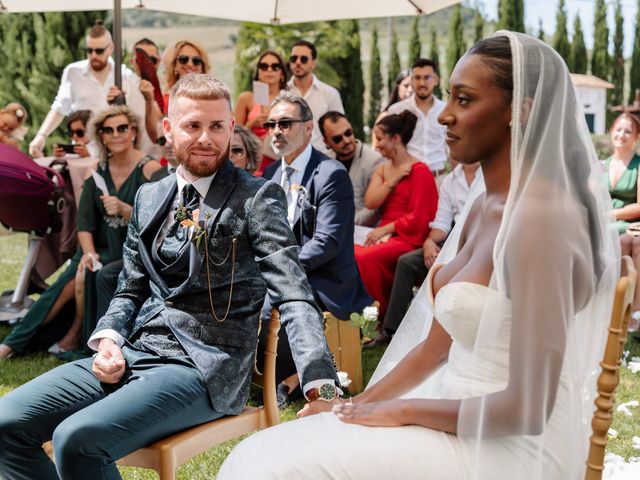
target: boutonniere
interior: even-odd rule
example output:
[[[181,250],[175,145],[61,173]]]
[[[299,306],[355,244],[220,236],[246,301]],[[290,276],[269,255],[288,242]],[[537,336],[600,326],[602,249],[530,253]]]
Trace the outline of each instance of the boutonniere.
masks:
[[[307,196],[308,196],[308,192],[306,188],[303,186],[299,184],[294,184],[289,188],[293,192],[297,192],[298,194],[297,200],[298,206],[302,207]]]
[[[192,239],[195,243],[197,248],[199,248],[200,242],[203,236],[205,236],[207,229],[207,224],[211,214],[208,211],[205,215],[205,221],[199,221],[200,210],[196,209],[191,212],[191,218],[189,218],[188,211],[185,207],[178,207],[176,214],[177,218],[179,214],[184,215],[180,220],[180,225],[184,228],[193,228],[193,235]],[[184,208],[181,212],[180,208]]]

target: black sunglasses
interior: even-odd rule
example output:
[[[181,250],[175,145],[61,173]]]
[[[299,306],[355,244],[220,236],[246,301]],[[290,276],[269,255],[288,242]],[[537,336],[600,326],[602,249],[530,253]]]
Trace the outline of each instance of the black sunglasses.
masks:
[[[238,157],[242,157],[244,156],[246,152],[244,151],[246,150],[241,147],[231,147],[230,150],[230,154],[233,156]]]
[[[116,129],[119,134],[123,134],[129,131],[130,125],[128,124],[121,124],[116,127]],[[106,126],[108,127],[102,127],[99,131],[100,133],[108,135],[113,135],[114,133],[114,128],[110,127]]]
[[[182,65],[186,65],[189,61],[190,59],[194,66],[199,66],[203,64],[203,59],[199,56],[194,56],[190,57],[187,55],[179,55],[177,59],[178,63]]]
[[[105,53],[106,49],[106,48],[95,48],[86,47],[85,50],[87,55],[90,55],[95,52],[98,55],[102,55]]]
[[[157,57],[148,55],[148,58],[150,62],[154,65],[155,65],[159,62],[159,58]]]
[[[291,55],[289,59],[290,63],[296,63],[298,59],[299,59],[302,64],[307,64],[310,58],[310,57],[302,55],[302,56],[295,55]]]
[[[269,132],[274,131],[277,125],[281,131],[287,131],[291,129],[293,123],[300,123],[305,122],[308,120],[296,119],[283,119],[285,120],[273,121],[268,121],[263,123],[263,127]]]
[[[74,129],[68,129],[67,131],[67,135],[70,136],[74,136],[74,135],[80,138],[83,138],[86,132],[86,131],[82,129],[78,129],[72,130]]]
[[[267,71],[270,69],[275,72],[279,71],[282,69],[282,65],[278,64],[280,63],[276,63],[270,64],[262,62],[258,64],[258,69],[262,71]]]
[[[353,136],[353,130],[351,129],[347,129],[343,134],[337,135],[331,137],[331,141],[336,144],[338,144],[342,142],[343,137],[347,137],[348,138]]]

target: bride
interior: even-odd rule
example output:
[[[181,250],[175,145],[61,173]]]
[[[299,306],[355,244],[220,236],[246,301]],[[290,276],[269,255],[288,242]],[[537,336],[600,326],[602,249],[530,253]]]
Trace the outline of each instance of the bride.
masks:
[[[301,418],[258,433],[241,442],[225,461],[217,479],[559,479],[583,479],[598,368],[618,269],[615,232],[605,216],[608,196],[599,186],[600,173],[590,173],[598,161],[562,57],[545,44],[523,34],[500,32],[474,45],[457,64],[450,78],[450,98],[438,121],[446,126],[451,158],[464,164],[480,161],[487,188],[468,203],[465,221],[459,223],[447,242],[365,392],[347,400],[335,399],[333,405],[317,400],[301,410]]]

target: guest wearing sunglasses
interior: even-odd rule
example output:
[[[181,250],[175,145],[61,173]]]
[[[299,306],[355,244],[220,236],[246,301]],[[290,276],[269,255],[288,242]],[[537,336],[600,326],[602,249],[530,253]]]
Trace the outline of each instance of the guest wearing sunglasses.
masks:
[[[229,158],[236,167],[247,171],[253,174],[256,170],[261,158],[261,141],[251,130],[241,125],[236,124],[234,127],[234,134],[230,145]]]
[[[192,73],[207,73],[210,68],[210,61],[204,47],[197,42],[190,40],[180,40],[168,49],[163,60],[165,66],[166,78],[166,91],[168,92],[182,76]],[[169,106],[169,93],[164,94],[165,105]]]
[[[97,157],[98,149],[96,143],[91,141],[88,131],[88,125],[91,115],[91,111],[87,110],[81,110],[70,113],[67,119],[66,125],[67,127],[67,135],[70,140],[73,147],[73,154],[77,155],[84,158],[91,157]],[[54,144],[53,153],[56,158],[61,158],[66,156],[68,152],[60,144]]]
[[[71,112],[81,110],[90,110],[94,115],[108,107],[109,92],[115,81],[114,63],[111,57],[114,47],[110,32],[106,29],[102,20],[97,20],[87,35],[85,45],[86,59],[67,65],[63,72],[57,95],[51,106],[50,110],[29,146],[29,153],[36,158],[42,157],[46,141],[49,136]],[[133,71],[122,64],[122,85],[127,103],[131,106],[136,114],[143,119],[145,114],[144,103],[136,104],[133,100],[133,95],[141,95],[138,91],[138,78]]]
[[[262,146],[262,159],[255,174],[261,176],[267,166],[273,163],[277,158],[271,147],[263,125],[268,116],[270,105],[280,92],[287,89],[288,74],[283,59],[277,52],[269,50],[262,53],[259,57],[257,62],[253,80],[262,82],[268,85],[268,104],[262,105],[256,103],[253,91],[242,92],[238,97],[235,113],[236,125],[243,125],[248,128],[263,141]]]
[[[345,115],[336,111],[328,111],[317,121],[326,145],[334,154],[336,159],[343,163],[348,172],[354,189],[355,215],[355,225],[374,226],[379,219],[376,210],[367,208],[364,203],[365,193],[376,167],[384,161],[384,157],[356,138],[352,126]]]
[[[314,119],[318,119],[328,111],[336,111],[344,113],[344,109],[340,95],[337,89],[319,80],[313,73],[316,67],[317,50],[314,44],[305,40],[298,40],[292,47],[289,59],[289,66],[293,77],[288,81],[289,90],[293,93],[302,97],[312,110]],[[327,149],[323,141],[317,122],[314,122],[311,142],[314,148],[327,154]]]

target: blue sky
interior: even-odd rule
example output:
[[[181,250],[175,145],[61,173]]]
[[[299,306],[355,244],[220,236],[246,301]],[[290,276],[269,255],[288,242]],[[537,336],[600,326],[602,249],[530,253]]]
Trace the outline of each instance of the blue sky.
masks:
[[[533,31],[537,34],[539,18],[542,18],[544,30],[548,35],[552,35],[555,30],[556,16],[558,0],[524,0],[525,8],[525,23],[528,29],[533,26]],[[579,13],[584,31],[587,48],[591,48],[593,40],[593,24],[595,0],[565,0],[568,14],[568,28],[571,35],[572,33],[574,17]],[[637,0],[621,0],[624,22],[624,31],[625,57],[630,57],[632,50],[633,38],[635,25],[634,25],[638,4]],[[480,0],[485,16],[492,19],[497,19],[497,8],[498,0]],[[614,1],[607,0],[608,10],[607,20],[609,24],[611,45],[614,28]],[[471,5],[475,4],[473,0],[466,2]]]

